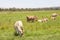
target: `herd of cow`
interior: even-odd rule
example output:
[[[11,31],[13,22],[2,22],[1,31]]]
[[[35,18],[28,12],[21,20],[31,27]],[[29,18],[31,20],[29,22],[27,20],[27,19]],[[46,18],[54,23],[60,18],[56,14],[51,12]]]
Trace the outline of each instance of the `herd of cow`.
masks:
[[[49,19],[46,17],[42,17],[42,19],[39,19],[39,21],[37,16],[27,16],[27,22],[31,22],[29,21],[34,22],[34,21],[43,22],[47,22]],[[51,19],[54,20],[55,20],[58,15],[57,13],[53,13],[51,16]]]
[[[23,25],[22,21],[16,21],[14,25],[14,27],[16,31],[16,33],[20,35],[21,36],[22,36],[24,32],[23,29]],[[28,23],[29,22],[31,21],[32,22],[36,21],[41,22],[47,22],[48,21],[48,17],[47,19],[46,17],[38,20],[38,17],[36,16],[27,16],[26,18]],[[57,13],[54,13],[51,15],[51,19],[54,20],[55,20],[58,15]]]

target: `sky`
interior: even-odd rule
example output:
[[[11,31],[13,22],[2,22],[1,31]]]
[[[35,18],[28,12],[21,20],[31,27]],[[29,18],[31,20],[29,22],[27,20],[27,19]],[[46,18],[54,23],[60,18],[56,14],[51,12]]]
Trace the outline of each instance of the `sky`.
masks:
[[[0,0],[0,8],[10,8],[14,7],[19,8],[37,8],[50,7],[55,7],[60,6],[60,0]]]

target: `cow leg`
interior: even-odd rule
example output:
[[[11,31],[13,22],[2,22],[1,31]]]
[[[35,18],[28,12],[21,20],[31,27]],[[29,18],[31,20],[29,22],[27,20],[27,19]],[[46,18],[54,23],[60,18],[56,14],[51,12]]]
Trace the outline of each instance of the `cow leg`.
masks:
[[[22,36],[23,35],[23,31],[19,31],[19,35]]]
[[[34,19],[32,19],[32,22],[34,22]]]
[[[15,27],[15,35],[18,36],[19,34],[18,29],[19,28]]]
[[[21,26],[19,29],[18,27],[18,32],[21,37],[23,34],[23,28]]]

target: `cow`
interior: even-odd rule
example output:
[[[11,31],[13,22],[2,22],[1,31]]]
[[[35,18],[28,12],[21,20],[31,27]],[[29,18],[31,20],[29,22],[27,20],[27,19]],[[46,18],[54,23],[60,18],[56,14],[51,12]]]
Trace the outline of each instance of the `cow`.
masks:
[[[55,17],[51,17],[52,20],[55,20],[57,18]]]
[[[39,20],[37,21],[39,22],[43,22],[43,20],[41,19]]]
[[[43,20],[42,18],[43,22],[47,22],[48,20],[48,18],[43,18]]]
[[[39,22],[47,22],[48,20],[48,18],[43,18],[39,20],[37,21]]]
[[[14,25],[15,30],[18,35],[22,36],[23,34],[23,25],[22,21],[16,21]]]
[[[56,13],[54,13],[50,16],[55,17],[57,17],[58,14]]]
[[[37,16],[28,16],[26,17],[28,22],[30,21],[35,22],[33,21],[37,21]]]
[[[57,13],[53,13],[51,16],[51,19],[54,20],[55,20],[58,15]]]

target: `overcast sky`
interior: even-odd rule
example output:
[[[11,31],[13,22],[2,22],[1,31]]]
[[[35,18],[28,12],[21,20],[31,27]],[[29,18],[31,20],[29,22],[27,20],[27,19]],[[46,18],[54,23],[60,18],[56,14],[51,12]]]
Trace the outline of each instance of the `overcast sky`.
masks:
[[[49,7],[60,6],[60,0],[0,0],[0,8],[9,8],[13,7],[20,8],[36,8]]]

